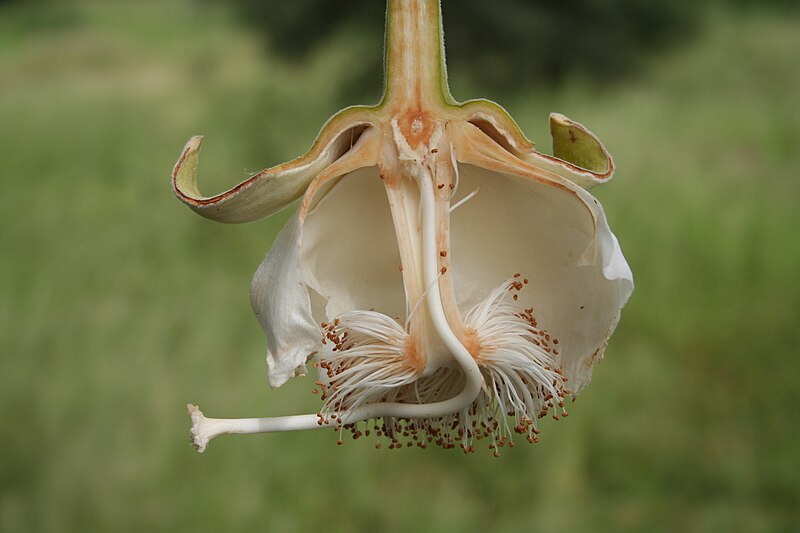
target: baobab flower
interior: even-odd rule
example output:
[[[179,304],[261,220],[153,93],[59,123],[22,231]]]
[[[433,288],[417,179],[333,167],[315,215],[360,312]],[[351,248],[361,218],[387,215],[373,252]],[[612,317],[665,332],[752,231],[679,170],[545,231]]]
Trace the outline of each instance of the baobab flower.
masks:
[[[503,108],[484,99],[458,103],[449,94],[446,78],[439,3],[435,0],[389,0],[387,12],[385,93],[378,106],[347,108],[328,120],[308,154],[260,173],[218,196],[202,197],[195,183],[201,137],[189,140],[173,171],[173,187],[179,198],[200,215],[226,223],[246,222],[267,216],[302,198],[294,216],[283,229],[252,280],[251,303],[267,337],[269,381],[274,388],[313,367],[317,375],[314,392],[323,400],[316,414],[250,419],[209,419],[190,404],[193,442],[201,452],[215,435],[325,428],[366,436],[388,441],[390,448],[431,443],[473,451],[476,441],[486,439],[491,449],[513,444],[515,435],[537,441],[537,418],[567,416],[563,400],[575,396],[588,384],[594,363],[600,358],[633,286],[631,273],[598,201],[586,190],[611,178],[614,164],[601,142],[582,126],[556,113],[550,119],[555,156],[538,153]]]

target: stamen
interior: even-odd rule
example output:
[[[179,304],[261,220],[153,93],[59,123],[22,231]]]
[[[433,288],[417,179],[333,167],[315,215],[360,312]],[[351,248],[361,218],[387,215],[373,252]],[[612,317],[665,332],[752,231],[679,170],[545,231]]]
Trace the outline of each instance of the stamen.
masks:
[[[407,318],[404,325],[404,328],[407,332],[411,319],[422,303],[426,298],[429,291],[434,284],[438,282],[440,276],[446,273],[440,271],[436,278],[428,285],[423,293],[408,314]]]
[[[457,192],[460,181],[457,161],[456,156],[454,144],[450,144],[450,158],[454,176],[455,177],[454,181],[451,185],[451,189],[450,198],[453,198]]]
[[[460,200],[450,207],[450,212],[451,214],[454,210],[473,198],[479,191],[481,187],[477,187],[477,188]]]

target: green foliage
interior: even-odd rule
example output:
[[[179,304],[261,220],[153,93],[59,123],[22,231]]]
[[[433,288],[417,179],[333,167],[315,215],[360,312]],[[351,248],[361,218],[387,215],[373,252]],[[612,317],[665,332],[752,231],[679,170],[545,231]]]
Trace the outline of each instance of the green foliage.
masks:
[[[632,82],[598,92],[592,84],[567,80],[559,91],[544,89],[499,98],[545,150],[550,110],[583,122],[604,139],[619,166],[616,180],[597,191],[634,271],[638,287],[590,387],[570,409],[569,419],[544,424],[541,444],[519,446],[495,460],[488,451],[469,456],[429,449],[375,450],[364,440],[337,445],[329,432],[219,438],[202,457],[190,448],[185,402],[196,402],[211,416],[270,415],[311,412],[319,405],[308,380],[296,380],[276,392],[266,387],[263,335],[248,306],[248,281],[285,217],[239,226],[222,226],[198,218],[171,196],[167,177],[183,143],[191,134],[207,134],[200,169],[201,188],[215,192],[262,168],[303,152],[349,82],[360,37],[337,34],[301,66],[263,54],[259,43],[239,30],[231,13],[214,4],[117,2],[63,3],[47,19],[53,31],[38,31],[25,4],[0,6],[0,267],[0,531],[698,531],[789,531],[800,523],[797,443],[800,438],[800,329],[800,218],[796,155],[800,140],[800,69],[800,20],[788,17],[719,13],[691,46],[669,52]],[[466,99],[470,82],[454,79]]]
[[[644,59],[669,44],[692,35],[704,11],[705,2],[666,2],[659,0],[614,0],[599,2],[595,0],[550,1],[496,0],[443,0],[445,34],[450,66],[456,71],[471,77],[477,86],[507,93],[513,89],[527,86],[532,82],[547,85],[557,84],[572,76],[581,76],[600,82],[607,82],[641,67]],[[358,89],[369,94],[375,93],[373,72],[380,67],[384,2],[372,0],[351,0],[345,4],[315,0],[269,3],[258,0],[235,0],[243,19],[260,33],[273,49],[295,60],[326,44],[339,31],[360,33],[364,46],[350,59],[355,63],[367,62],[370,67],[356,85],[347,87],[348,93]]]

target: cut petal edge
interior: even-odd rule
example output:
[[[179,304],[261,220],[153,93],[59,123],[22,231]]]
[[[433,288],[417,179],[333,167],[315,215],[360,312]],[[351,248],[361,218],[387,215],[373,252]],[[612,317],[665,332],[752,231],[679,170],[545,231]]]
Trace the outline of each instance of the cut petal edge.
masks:
[[[500,105],[492,101],[484,99],[475,99],[460,104],[463,116],[463,120],[477,127],[507,151],[518,157],[522,157],[526,154],[534,151],[535,143],[528,139],[508,112]]]

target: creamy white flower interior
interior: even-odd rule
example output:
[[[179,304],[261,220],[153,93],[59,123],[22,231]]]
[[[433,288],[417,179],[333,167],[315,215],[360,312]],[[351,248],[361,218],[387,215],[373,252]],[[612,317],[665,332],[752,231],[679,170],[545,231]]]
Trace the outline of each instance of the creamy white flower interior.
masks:
[[[537,152],[502,108],[483,99],[457,104],[447,90],[438,0],[389,0],[387,15],[387,70],[384,98],[378,106],[348,108],[330,119],[307,155],[255,175],[227,192],[204,198],[195,185],[201,137],[189,140],[173,171],[173,187],[179,198],[200,215],[223,222],[245,222],[269,215],[302,197],[299,207],[256,272],[251,285],[251,303],[266,334],[270,385],[278,387],[313,366],[322,403],[318,413],[270,418],[210,419],[190,404],[193,441],[201,452],[214,435],[326,428],[389,439],[389,447],[428,443],[472,451],[476,440],[488,439],[493,450],[512,443],[516,433],[535,443],[538,417],[565,417],[564,398],[577,395],[587,384],[633,288],[632,276],[600,205],[587,189],[610,180],[614,167],[607,150],[589,130],[559,114],[551,115],[554,157]]]

